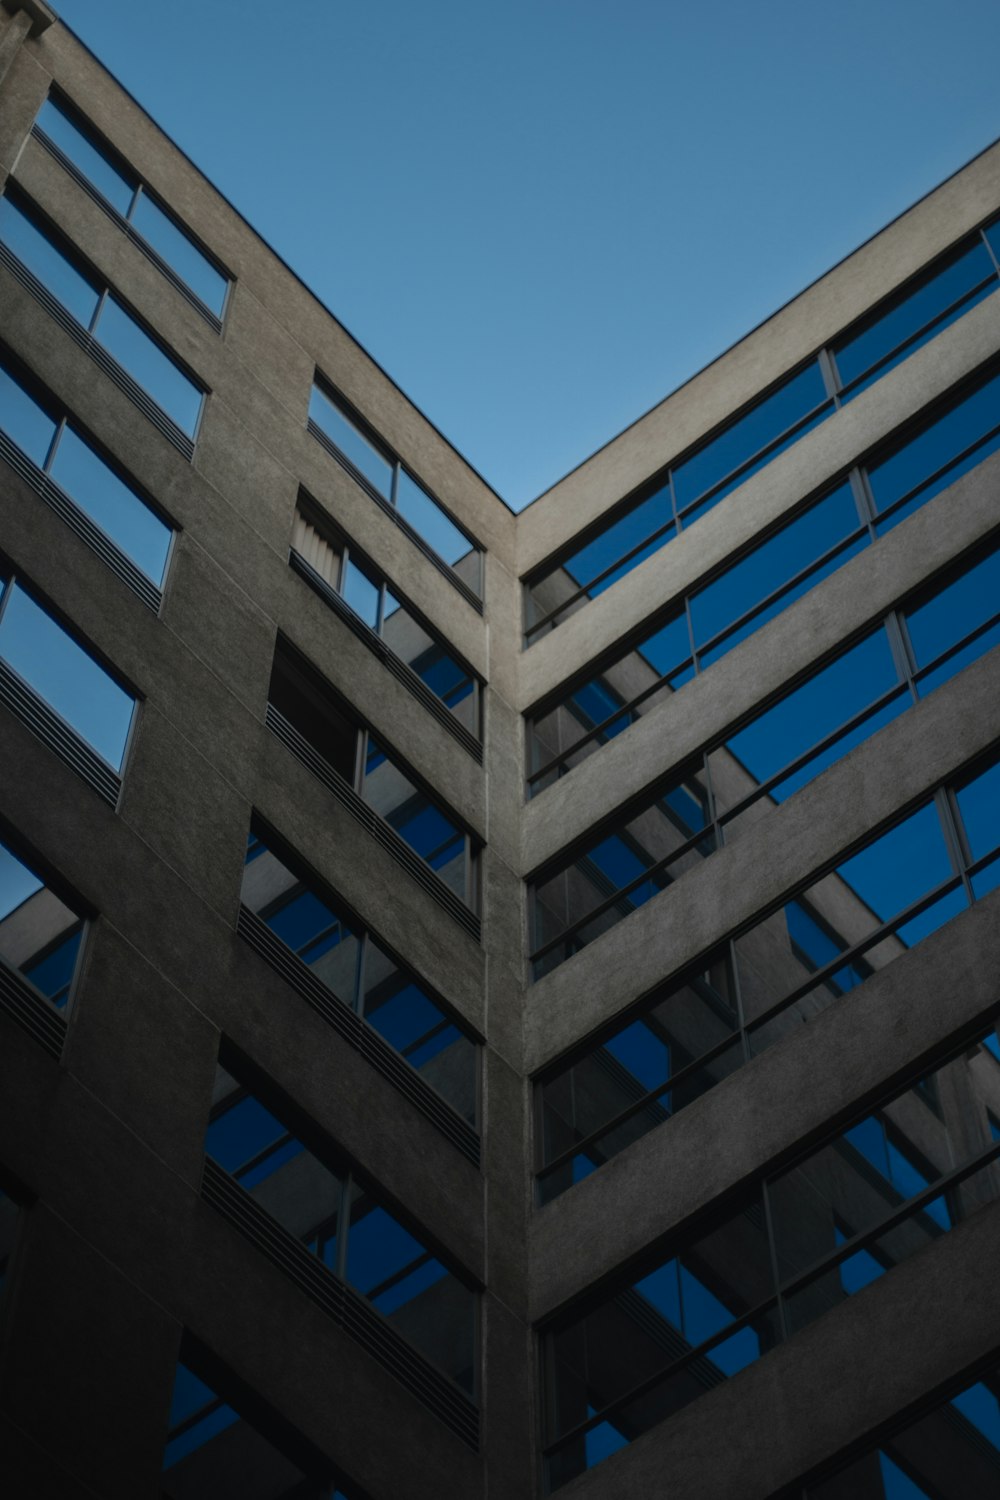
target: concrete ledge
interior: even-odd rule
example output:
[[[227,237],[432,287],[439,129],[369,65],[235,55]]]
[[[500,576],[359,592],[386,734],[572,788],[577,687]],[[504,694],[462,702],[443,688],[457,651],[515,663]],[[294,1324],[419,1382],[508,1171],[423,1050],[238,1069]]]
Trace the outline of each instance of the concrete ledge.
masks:
[[[730,727],[846,640],[873,626],[902,599],[986,539],[1000,542],[998,499],[1000,495],[1000,454],[994,454],[892,531],[859,554],[569,773],[526,804],[522,816],[522,870],[526,876],[575,838],[668,772],[724,735]]]
[[[768,464],[684,532],[522,654],[519,705],[523,710],[538,701],[662,607],[681,596],[808,496],[816,495],[919,412],[988,360],[1000,347],[1000,295],[992,295]]]
[[[914,1074],[952,1039],[986,1028],[1000,1003],[1000,894],[997,890],[833,1004],[793,1036],[766,1051],[531,1217],[531,1320],[542,1319],[741,1186],[890,1091],[897,1080]]]
[[[55,12],[42,0],[2,0],[3,8],[15,17],[18,12],[24,12],[30,19],[31,23],[30,36],[37,37],[47,30],[57,18]]]
[[[845,1445],[877,1429],[909,1406],[996,1351],[1000,1342],[1000,1279],[989,1273],[1000,1254],[1000,1204],[993,1203],[953,1230],[928,1252],[919,1253],[740,1372],[559,1491],[566,1500],[626,1500],[662,1494],[665,1475],[671,1492],[687,1500],[767,1500],[774,1492],[840,1452]]]
[[[995,649],[852,752],[745,832],[738,842],[721,849],[534,985],[526,1000],[525,1044],[527,1072],[536,1072],[668,976],[684,968],[729,933],[749,922],[877,828],[908,808],[1000,738],[1000,650]]]

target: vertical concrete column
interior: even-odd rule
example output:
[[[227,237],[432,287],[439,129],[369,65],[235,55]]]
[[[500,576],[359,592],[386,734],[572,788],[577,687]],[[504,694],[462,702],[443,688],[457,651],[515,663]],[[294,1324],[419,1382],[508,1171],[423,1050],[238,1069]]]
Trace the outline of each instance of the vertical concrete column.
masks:
[[[523,782],[523,734],[516,705],[519,588],[513,572],[491,552],[487,588],[490,659],[485,767],[487,776],[488,844],[484,889],[487,960],[487,1044],[485,1064],[485,1138],[487,1281],[485,1320],[487,1388],[484,1394],[485,1416],[486,1491],[491,1500],[523,1500],[535,1493],[533,1360],[527,1310],[528,1263],[526,1250],[531,1181],[526,1172],[529,1141],[529,1089],[523,1074],[523,906],[519,865],[520,818]]]

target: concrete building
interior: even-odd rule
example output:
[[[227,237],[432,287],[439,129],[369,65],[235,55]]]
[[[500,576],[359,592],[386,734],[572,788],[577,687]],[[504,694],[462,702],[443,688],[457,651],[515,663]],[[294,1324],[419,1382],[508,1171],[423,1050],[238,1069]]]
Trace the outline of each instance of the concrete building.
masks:
[[[978,1500],[1000,1493],[1000,890],[1000,146],[991,147],[516,517],[40,0],[5,0],[0,27],[0,1446],[4,1495],[68,1499],[341,1496],[354,1500],[682,1497],[687,1500]]]

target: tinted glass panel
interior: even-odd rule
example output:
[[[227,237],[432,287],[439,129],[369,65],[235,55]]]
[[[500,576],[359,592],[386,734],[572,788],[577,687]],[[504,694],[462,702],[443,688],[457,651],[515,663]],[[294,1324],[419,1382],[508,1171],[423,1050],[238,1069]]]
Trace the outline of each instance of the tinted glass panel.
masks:
[[[941,896],[929,908],[838,967],[838,956],[858,944],[865,945],[885,922],[895,922],[905,910],[951,879],[953,873],[936,807],[928,804],[880,837],[736,940],[742,1000],[749,1023],[785,996],[804,989],[805,994],[794,1006],[751,1032],[754,1051],[773,1044],[847,990],[860,985],[869,976],[967,905],[961,888]],[[812,985],[811,976],[822,969],[824,978]]]
[[[541,1178],[541,1201],[547,1202],[707,1091],[744,1061],[728,955],[723,948],[697,972],[667,986],[635,1016],[576,1061],[552,1074],[539,1086],[542,1115],[543,1165],[561,1163]]]
[[[977,464],[1000,443],[1000,403],[1000,373],[986,380],[955,405],[934,419],[882,461],[867,470],[878,513],[883,513],[911,494],[912,502],[893,513],[893,524],[956,480],[960,475]]]
[[[1000,624],[994,620],[1000,612],[1000,553],[1000,548],[972,566],[956,579],[927,600],[905,611],[906,628],[917,669],[926,669],[941,656],[976,631],[981,634],[920,680],[919,691],[925,695],[993,646],[1000,638]],[[993,624],[981,631],[993,619]]]
[[[55,143],[112,206],[123,216],[127,216],[135,190],[134,184],[88,134],[81,129],[56,101],[49,98],[38,114],[36,123]]]
[[[370,442],[332,399],[314,385],[310,397],[309,414],[312,419],[385,499],[390,499],[392,487],[392,465]]]
[[[744,826],[754,822],[772,805],[780,803],[910,705],[909,693],[904,693],[885,629],[880,629],[809,678],[727,740],[724,746],[708,757],[717,817],[725,819],[727,841]],[[760,784],[770,782],[768,793],[749,802]],[[771,780],[804,757],[809,759],[777,780]]]
[[[690,607],[695,643],[703,663],[717,659],[722,651],[703,652],[703,648],[724,628],[729,627],[780,589],[785,592],[727,639],[726,650],[778,613],[846,560],[850,553],[842,552],[791,587],[792,580],[813,567],[834,548],[859,530],[859,516],[850,486],[845,483],[815,503],[691,598]]]
[[[89,328],[99,303],[99,290],[96,284],[67,259],[35,221],[7,196],[0,200],[0,239],[84,328]]]
[[[5,845],[0,841],[0,959],[19,972],[57,1008],[62,1009],[66,1006],[77,964],[82,936],[82,920],[44,882]]]
[[[34,463],[41,468],[45,466],[56,430],[56,423],[35,401],[12,375],[0,366],[0,427]]]
[[[222,316],[228,282],[169,215],[144,191],[139,192],[130,218],[134,226],[175,272],[216,316]]]
[[[0,655],[62,718],[116,770],[120,770],[135,702],[57,623],[16,584],[9,589],[0,623]]]
[[[349,559],[346,567],[342,590],[344,599],[372,630],[377,629],[379,624],[380,588],[365,571],[360,568],[353,560]]]
[[[362,793],[365,801],[388,822],[462,900],[468,902],[467,880],[466,837],[463,831],[394,764],[376,742],[369,738]]]
[[[206,1136],[205,1152],[229,1171],[244,1153],[235,1174],[263,1210],[310,1249],[332,1274],[348,1280],[407,1340],[466,1389],[474,1389],[475,1294],[455,1278],[382,1203],[379,1196],[352,1177],[336,1173],[293,1136],[256,1098],[244,1093],[220,1067],[216,1093],[221,1095]]]
[[[967,297],[985,279],[995,279],[996,274],[988,252],[978,236],[975,243],[951,259],[857,332],[833,347],[837,366],[843,384],[849,384],[937,319],[956,302]]]
[[[405,470],[398,469],[396,504],[399,513],[445,562],[454,565],[469,553],[471,545],[469,540],[419,484],[408,475]]]
[[[109,294],[103,305],[95,332],[98,339],[130,375],[146,390],[173,421],[190,436],[195,434],[204,395],[160,347]]]
[[[743,416],[672,471],[678,512],[682,512],[700,496],[773,442],[815,408],[828,400],[818,363],[814,362],[785,382],[769,396],[756,404]],[[719,498],[747,475],[743,473],[721,492]]]
[[[240,898],[340,1001],[363,1014],[367,1022],[465,1118],[476,1121],[476,1048],[406,970],[399,966],[371,935],[343,916],[332,899],[299,878],[259,837],[250,837]]]
[[[662,787],[654,798],[619,827],[608,830],[569,863],[532,885],[531,903],[534,926],[534,978],[538,978],[638,908],[712,851],[716,840],[708,824],[708,805],[701,778],[693,773]],[[561,943],[554,942],[563,932],[567,935]]]
[[[122,479],[118,477],[82,438],[68,425],[63,428],[49,468],[52,477],[78,505],[148,577],[158,584],[163,583],[172,532]]]

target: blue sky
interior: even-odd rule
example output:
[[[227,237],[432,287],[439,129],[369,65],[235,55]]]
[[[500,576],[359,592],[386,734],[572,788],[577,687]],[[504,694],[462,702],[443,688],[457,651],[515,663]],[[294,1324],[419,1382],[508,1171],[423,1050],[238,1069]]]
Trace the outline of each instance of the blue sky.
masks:
[[[758,0],[511,0],[487,6],[482,0],[174,0],[159,6],[127,0],[56,0],[56,9],[499,492],[518,509],[1000,134],[1000,9],[995,0]]]

